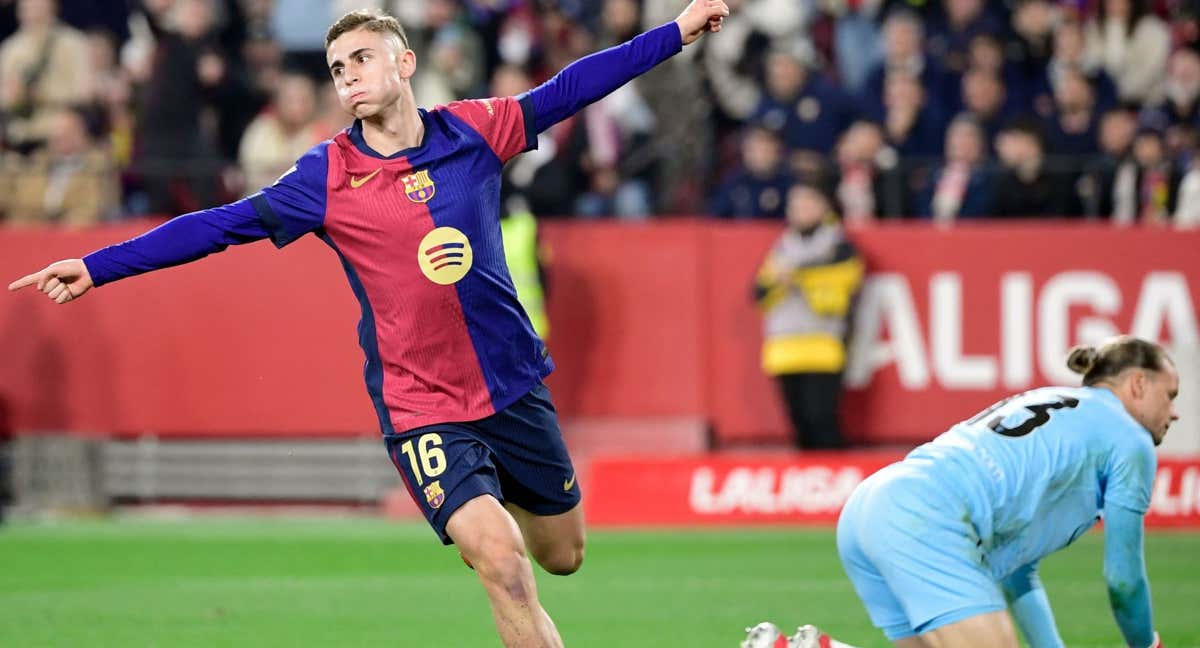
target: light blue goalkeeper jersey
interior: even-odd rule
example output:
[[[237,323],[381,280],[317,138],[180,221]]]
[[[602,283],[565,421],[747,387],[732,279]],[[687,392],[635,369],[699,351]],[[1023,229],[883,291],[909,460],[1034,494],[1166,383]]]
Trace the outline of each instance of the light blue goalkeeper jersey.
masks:
[[[1143,514],[1148,510],[1157,463],[1151,434],[1129,415],[1118,398],[1108,389],[1051,387],[1034,390],[1006,399],[910,452],[904,463],[919,464],[934,462],[929,473],[947,494],[962,496],[993,575],[999,580],[1020,567],[1064,547],[1096,523],[1105,507],[1118,506]]]

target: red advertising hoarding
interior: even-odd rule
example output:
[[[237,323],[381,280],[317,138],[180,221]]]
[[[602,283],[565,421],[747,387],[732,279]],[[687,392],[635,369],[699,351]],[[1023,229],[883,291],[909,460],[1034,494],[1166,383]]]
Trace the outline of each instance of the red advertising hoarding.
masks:
[[[268,242],[236,247],[201,261],[104,286],[81,300],[59,307],[32,291],[0,296],[0,432],[57,432],[175,436],[346,436],[379,434],[365,386],[354,324],[360,312],[333,252],[311,237],[278,252]],[[910,445],[930,438],[1013,391],[1075,380],[1062,365],[1068,346],[1124,330],[1185,347],[1198,344],[1196,304],[1200,302],[1200,233],[1151,227],[1117,228],[1094,224],[963,224],[950,229],[908,222],[852,231],[870,269],[857,315],[844,412],[846,433],[856,442]],[[779,223],[722,223],[698,218],[639,224],[604,222],[546,222],[542,234],[552,253],[548,267],[549,346],[558,368],[548,380],[562,418],[695,419],[711,424],[717,446],[761,440],[784,441],[789,435],[776,387],[760,370],[761,319],[749,295],[755,268],[782,229]],[[138,234],[148,222],[87,230],[0,229],[0,275],[13,280],[56,259],[73,256]]]
[[[891,453],[808,453],[801,455],[715,455],[699,457],[635,457],[596,459],[592,464],[584,488],[585,513],[590,525],[752,525],[833,524],[853,489],[870,474],[903,456]],[[1189,459],[1160,459],[1149,512],[1145,523],[1151,527],[1200,528],[1200,457]]]

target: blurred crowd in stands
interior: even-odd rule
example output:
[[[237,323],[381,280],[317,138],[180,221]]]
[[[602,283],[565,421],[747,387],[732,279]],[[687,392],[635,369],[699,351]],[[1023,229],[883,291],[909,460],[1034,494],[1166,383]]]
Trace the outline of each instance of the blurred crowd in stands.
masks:
[[[1056,217],[1200,226],[1200,5],[1193,0],[727,0],[733,10],[723,30],[540,136],[538,149],[516,159],[506,170],[507,199],[540,216],[644,218],[675,213],[783,220],[788,189],[797,181],[825,187],[846,222],[923,217],[940,223],[978,217]],[[272,182],[308,148],[349,125],[329,82],[323,51],[325,29],[345,11],[365,6],[385,9],[401,19],[419,59],[416,99],[427,107],[461,98],[520,94],[578,58],[675,18],[686,0],[0,0],[1,224],[54,223],[77,227],[145,214],[174,215],[236,199]]]

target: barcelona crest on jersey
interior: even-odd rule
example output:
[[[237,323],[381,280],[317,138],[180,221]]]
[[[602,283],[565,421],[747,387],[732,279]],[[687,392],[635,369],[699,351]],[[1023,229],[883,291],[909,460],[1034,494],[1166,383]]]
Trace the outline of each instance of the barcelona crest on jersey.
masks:
[[[445,494],[438,481],[434,481],[424,488],[424,492],[429,506],[434,509],[439,508],[444,502],[445,498]]]
[[[421,170],[402,178],[403,183],[407,197],[413,202],[422,203],[428,202],[435,194],[435,185],[429,174],[428,170]]]

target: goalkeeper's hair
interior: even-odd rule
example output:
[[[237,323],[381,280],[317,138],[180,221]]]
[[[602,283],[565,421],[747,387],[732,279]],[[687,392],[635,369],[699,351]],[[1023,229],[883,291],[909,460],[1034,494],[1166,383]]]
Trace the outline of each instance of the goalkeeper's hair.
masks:
[[[1114,378],[1127,369],[1136,368],[1162,372],[1167,364],[1174,364],[1163,348],[1156,343],[1128,335],[1121,335],[1108,340],[1097,347],[1087,346],[1076,346],[1070,352],[1067,359],[1067,368],[1083,376],[1082,383],[1085,387]]]
[[[386,35],[395,35],[405,50],[409,48],[409,42],[402,26],[396,18],[384,12],[368,9],[362,9],[350,12],[342,16],[329,28],[325,40],[325,47],[328,48],[332,42],[345,33],[359,29],[364,29]]]

